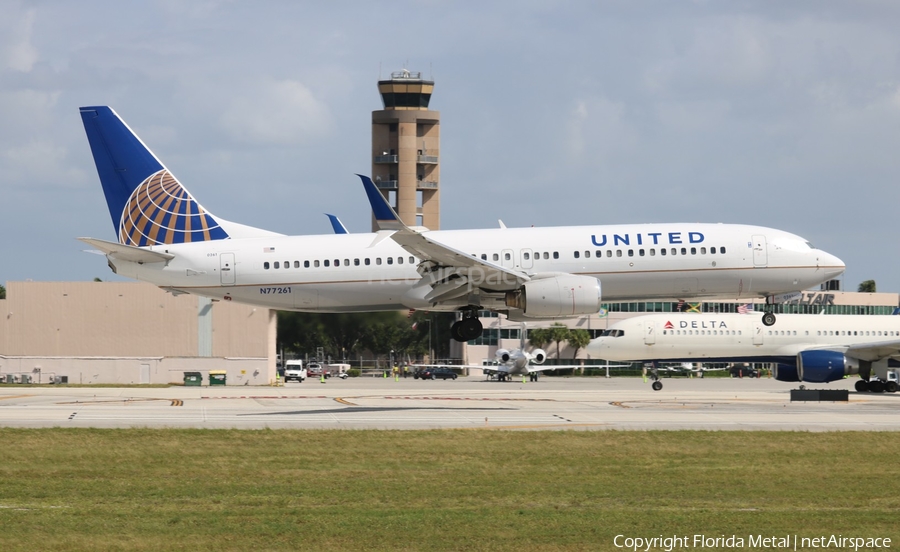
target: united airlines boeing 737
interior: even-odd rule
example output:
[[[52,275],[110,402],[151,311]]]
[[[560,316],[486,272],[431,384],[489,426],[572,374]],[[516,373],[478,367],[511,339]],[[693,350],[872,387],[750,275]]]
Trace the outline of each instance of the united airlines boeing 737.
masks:
[[[777,327],[764,327],[757,317],[746,314],[668,313],[638,316],[616,323],[588,345],[587,350],[591,357],[619,361],[653,361],[755,362],[776,363],[775,378],[781,381],[823,383],[837,380],[849,375],[859,374],[862,379],[855,385],[858,391],[898,391],[897,384],[892,375],[895,360],[900,358],[900,316],[780,314]],[[654,381],[654,390],[662,389],[661,382]]]
[[[190,293],[227,301],[231,300],[284,310],[327,312],[355,312],[409,309],[462,312],[464,317],[452,326],[453,337],[463,342],[480,336],[479,308],[505,313],[513,320],[556,319],[596,313],[602,301],[704,298],[741,298],[774,296],[811,288],[842,273],[845,267],[839,258],[811,246],[807,240],[783,231],[758,226],[690,223],[439,231],[404,226],[369,177],[361,177],[383,232],[304,236],[288,236],[223,220],[204,209],[109,106],[80,108],[80,111],[118,240],[79,239],[104,252],[114,273],[154,284],[175,293]],[[774,316],[767,312],[767,324],[774,323]]]

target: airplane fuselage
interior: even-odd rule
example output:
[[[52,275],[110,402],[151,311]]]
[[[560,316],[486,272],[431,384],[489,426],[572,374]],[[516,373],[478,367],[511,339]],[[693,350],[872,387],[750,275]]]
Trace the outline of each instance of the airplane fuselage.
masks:
[[[754,314],[668,313],[639,316],[615,323],[604,335],[595,339],[588,345],[587,350],[591,357],[620,361],[676,361],[771,362],[795,365],[799,354],[804,351],[815,350],[837,351],[866,358],[872,353],[854,353],[851,349],[862,349],[878,344],[894,343],[888,347],[896,348],[900,342],[900,316],[780,314],[776,326],[764,326]],[[881,354],[886,358],[892,355]]]
[[[536,277],[547,274],[570,274],[594,277],[601,281],[603,301],[706,298],[736,299],[774,295],[805,289],[841,274],[845,266],[836,258],[812,247],[798,236],[769,228],[742,225],[685,223],[541,228],[510,228],[427,232],[428,237],[491,263]],[[425,301],[415,288],[422,278],[416,267],[421,261],[391,240],[377,234],[342,234],[334,235],[254,237],[151,246],[150,250],[175,255],[169,261],[137,263],[109,257],[118,274],[180,291],[285,310],[331,312],[394,310],[406,308],[452,310],[471,302],[471,296],[435,305]],[[472,288],[483,308],[504,309],[502,294]]]

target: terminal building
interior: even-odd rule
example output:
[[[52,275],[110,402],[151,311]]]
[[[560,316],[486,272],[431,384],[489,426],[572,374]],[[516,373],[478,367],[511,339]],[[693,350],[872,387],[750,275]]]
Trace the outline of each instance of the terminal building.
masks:
[[[12,377],[16,382],[88,384],[166,384],[183,382],[186,372],[199,372],[207,384],[210,372],[223,374],[227,385],[264,385],[275,381],[276,320],[274,310],[213,300],[191,295],[175,296],[147,283],[131,282],[9,282],[5,299],[0,300],[0,378]]]

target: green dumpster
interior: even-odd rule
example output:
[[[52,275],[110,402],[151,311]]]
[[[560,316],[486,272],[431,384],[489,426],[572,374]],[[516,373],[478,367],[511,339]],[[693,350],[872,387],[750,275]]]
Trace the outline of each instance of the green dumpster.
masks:
[[[226,385],[226,371],[223,370],[219,371],[209,371],[209,385]]]
[[[202,382],[202,374],[199,372],[184,372],[184,386],[201,386]]]

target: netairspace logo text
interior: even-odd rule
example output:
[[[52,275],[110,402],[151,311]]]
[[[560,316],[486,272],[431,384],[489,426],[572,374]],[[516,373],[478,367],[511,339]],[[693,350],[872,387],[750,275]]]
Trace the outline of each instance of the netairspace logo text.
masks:
[[[793,535],[778,536],[774,535],[750,535],[746,537],[734,535],[728,536],[724,535],[712,536],[697,534],[650,537],[632,537],[624,535],[615,535],[614,547],[635,552],[647,552],[656,551],[671,552],[679,550],[726,549],[769,550],[811,550],[822,549],[859,551],[864,550],[891,549],[891,538],[875,537],[846,537],[842,535],[827,535],[808,537]]]

